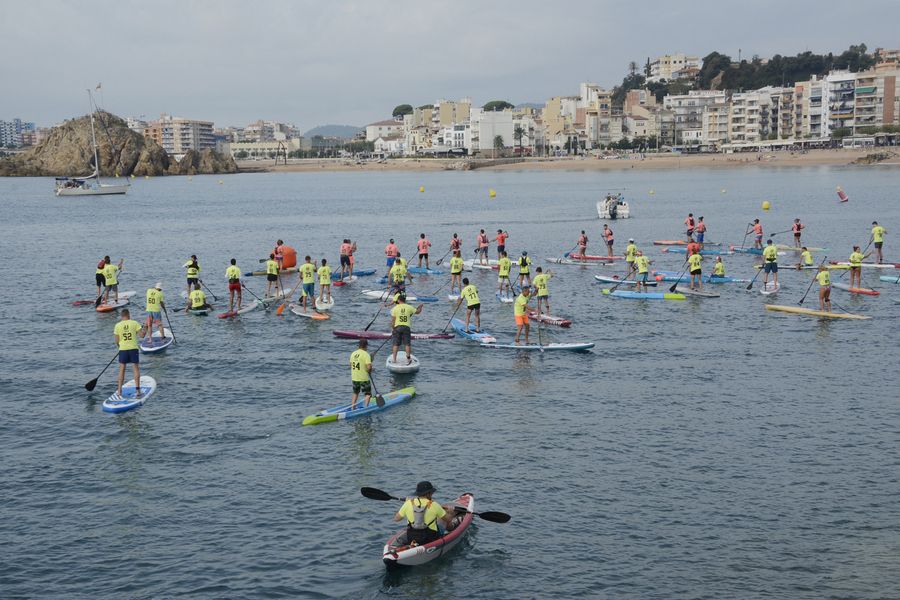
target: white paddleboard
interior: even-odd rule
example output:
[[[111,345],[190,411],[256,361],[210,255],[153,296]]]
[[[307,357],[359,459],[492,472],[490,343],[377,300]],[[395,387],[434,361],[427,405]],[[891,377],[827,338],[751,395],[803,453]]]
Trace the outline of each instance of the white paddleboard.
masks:
[[[164,350],[174,342],[174,338],[171,331],[167,328],[164,328],[165,337],[161,337],[158,330],[158,327],[154,327],[152,337],[149,343],[146,337],[140,339],[139,343],[139,347],[142,352],[150,354],[160,352]]]
[[[315,306],[316,310],[323,311],[329,310],[334,307],[335,304],[333,296],[329,302],[324,300],[320,302],[317,297],[315,300]]]
[[[95,310],[98,312],[110,312],[117,309],[129,304],[130,300],[128,297],[124,297],[120,295],[118,301],[113,301],[112,299],[107,303],[98,305]]]
[[[510,304],[515,302],[515,296],[500,292],[496,292],[495,295],[498,301],[505,304]]]
[[[411,355],[411,363],[407,364],[407,356],[404,350],[398,350],[396,363],[392,362],[393,357],[389,355],[386,360],[386,367],[393,373],[413,373],[419,370],[420,362],[414,355]]]
[[[763,287],[760,291],[761,294],[766,295],[771,295],[777,293],[780,289],[780,285],[776,285],[771,282],[763,286]]]
[[[320,313],[308,306],[305,312],[301,304],[291,304],[289,307],[290,312],[297,316],[307,318],[314,320],[326,320],[330,319],[330,316],[324,313]]]
[[[681,293],[685,295],[689,295],[699,297],[716,298],[720,297],[720,294],[715,292],[710,292],[705,290],[695,289],[690,289],[690,287],[685,285],[677,285],[675,291]]]
[[[460,295],[458,294],[448,294],[448,300],[451,301],[458,301],[460,297]]]
[[[155,392],[157,388],[157,383],[155,379],[149,376],[141,376],[140,381],[140,390],[142,395],[139,399],[135,397],[137,391],[135,385],[134,378],[123,385],[121,396],[116,393],[112,394],[102,405],[103,412],[116,413],[125,412],[142,406]]]

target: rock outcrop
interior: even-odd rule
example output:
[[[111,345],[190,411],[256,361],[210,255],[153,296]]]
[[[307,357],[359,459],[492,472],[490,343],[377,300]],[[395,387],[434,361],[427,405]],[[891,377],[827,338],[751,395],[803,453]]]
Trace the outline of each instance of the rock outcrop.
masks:
[[[124,120],[107,112],[100,111],[95,117],[95,126],[101,175],[108,176],[188,174],[234,173],[238,169],[232,158],[211,150],[189,151],[181,161],[175,161],[155,142],[128,128]],[[94,170],[90,120],[88,115],[66,122],[52,129],[48,137],[35,147],[14,156],[0,159],[0,176],[71,176],[88,175]]]

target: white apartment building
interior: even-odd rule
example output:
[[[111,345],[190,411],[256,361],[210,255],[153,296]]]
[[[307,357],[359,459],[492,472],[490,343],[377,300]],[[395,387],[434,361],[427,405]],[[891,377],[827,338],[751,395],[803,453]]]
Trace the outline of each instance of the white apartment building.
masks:
[[[494,151],[494,141],[497,136],[502,137],[504,149],[511,147],[515,144],[514,137],[513,111],[485,111],[479,108],[473,108],[471,112],[471,136],[472,150],[476,150],[482,153],[489,153]]]
[[[676,74],[686,69],[699,69],[701,66],[701,58],[694,56],[689,56],[683,53],[662,55],[650,63],[650,75],[647,80],[653,82],[663,80],[670,80],[676,77]]]
[[[687,130],[702,129],[704,110],[708,107],[715,106],[717,114],[726,104],[726,95],[724,91],[708,90],[692,90],[687,94],[666,96],[663,100],[663,107],[672,113],[672,118],[676,145],[680,143],[680,133]]]
[[[366,141],[373,142],[380,137],[386,137],[404,133],[404,120],[391,119],[372,123],[366,126]]]
[[[225,142],[220,144],[219,151],[226,154],[230,154],[232,158],[255,159],[271,158],[278,155],[290,153],[301,149],[302,138],[297,137],[286,140],[247,141],[231,142]]]
[[[825,136],[830,136],[836,129],[845,128],[853,129],[854,125],[855,99],[855,86],[856,74],[845,71],[831,71],[825,78],[825,100],[828,106],[828,114],[825,124],[824,132]]]

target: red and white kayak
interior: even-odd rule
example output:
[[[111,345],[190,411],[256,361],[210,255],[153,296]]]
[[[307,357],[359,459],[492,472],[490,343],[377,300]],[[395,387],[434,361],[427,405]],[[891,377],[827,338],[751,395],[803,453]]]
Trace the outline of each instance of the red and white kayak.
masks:
[[[850,293],[875,296],[880,294],[880,292],[876,290],[868,288],[862,288],[852,287],[848,284],[843,283],[839,282],[832,283],[832,287],[838,289],[846,291]]]
[[[583,255],[574,253],[570,253],[566,257],[578,261],[578,260],[589,261],[601,261],[622,260],[626,257],[622,256],[591,255]]]
[[[564,318],[547,314],[540,314],[535,311],[529,311],[528,314],[529,319],[540,322],[545,324],[563,327],[569,327],[572,325],[572,321]]]
[[[387,332],[356,330],[333,330],[334,337],[353,339],[387,339],[392,337],[392,332]],[[411,339],[420,340],[452,339],[455,334],[443,332],[425,333],[426,332],[416,333],[415,332],[411,334]]]
[[[435,541],[421,545],[409,546],[406,542],[407,528],[402,529],[393,535],[386,543],[383,550],[383,561],[389,570],[401,566],[416,566],[428,563],[453,549],[462,539],[473,521],[474,497],[471,493],[465,493],[455,500],[447,504],[453,507],[454,515],[452,525],[444,535]]]

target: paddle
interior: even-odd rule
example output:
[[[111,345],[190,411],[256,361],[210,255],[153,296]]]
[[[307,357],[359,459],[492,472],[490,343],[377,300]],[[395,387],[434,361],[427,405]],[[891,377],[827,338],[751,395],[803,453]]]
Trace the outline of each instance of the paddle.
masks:
[[[170,332],[172,333],[173,343],[177,343],[177,340],[175,336],[173,326],[172,328],[171,322],[165,305],[163,302],[162,306],[167,322],[169,325]],[[151,339],[152,337],[152,330],[151,332]]]
[[[511,518],[510,514],[496,511],[486,511],[482,512],[470,511],[460,508],[457,509],[475,515],[485,520],[498,523],[507,523]],[[406,499],[389,495],[384,491],[369,487],[361,487],[360,492],[364,497],[375,500],[384,501],[396,500],[402,502]]]
[[[103,369],[99,375],[95,378],[86,383],[83,387],[88,391],[93,391],[95,388],[100,377],[116,359],[119,355],[117,350],[116,354]]]
[[[300,276],[297,281],[295,285],[291,290],[289,294],[283,296],[283,301],[276,310],[276,314],[280,316],[282,315],[290,297],[292,297],[297,288],[302,282],[302,276]]]
[[[744,238],[742,239],[741,248],[745,247],[746,236],[747,237],[752,229],[752,223],[748,223],[748,227],[746,231],[745,232]]]
[[[788,230],[781,231],[773,233],[770,234],[770,238],[772,236],[790,232],[794,230],[791,229],[788,229]]]
[[[763,265],[763,268],[760,268],[747,286],[746,289],[747,291],[751,291],[754,283],[760,274],[765,270]]]
[[[375,315],[369,323],[364,329],[363,331],[368,331],[380,314],[384,307],[384,303],[380,303]]]
[[[370,374],[370,381],[373,391],[375,391],[375,399],[376,405],[380,408],[384,407],[385,403],[383,396],[379,393],[375,385],[374,380]]]
[[[452,250],[453,249],[449,250],[436,262],[437,265],[441,265],[443,261],[452,251]]]
[[[242,280],[241,285],[241,286],[253,296],[259,303],[264,305],[267,311],[268,309],[268,305],[246,286]]]
[[[870,239],[868,243],[862,252],[864,255],[863,259],[869,256],[865,254],[867,249],[870,247],[874,238],[869,237],[871,238]],[[847,271],[842,272],[839,277],[841,279],[846,275],[849,270],[845,270]]]
[[[631,269],[627,275],[617,283],[609,290],[611,292],[618,288],[617,287],[623,283],[628,280],[628,278],[636,271],[632,263]],[[679,282],[676,282],[676,286],[677,284]]]
[[[682,266],[682,270],[673,284],[669,289],[669,293],[675,293],[678,283],[680,283],[682,278],[687,270],[688,259],[686,258]]]
[[[577,245],[574,247],[569,251],[563,254],[564,259],[565,258],[568,258],[572,252],[578,248],[578,245]]]
[[[450,325],[451,324],[453,319],[456,315],[458,311],[462,304],[461,302],[458,302],[456,308],[447,323],[442,330],[441,333],[445,333],[447,329]]]
[[[812,286],[815,282],[818,274],[818,271],[817,271],[803,296],[798,303],[798,305],[802,305]],[[827,256],[825,256],[819,266],[826,264],[825,263]]]
[[[438,288],[432,292],[432,294],[427,295],[429,296],[434,296],[441,290],[448,285],[452,279],[453,278],[449,279],[443,284]]]
[[[539,349],[542,354],[544,352],[542,340],[542,334],[541,321],[540,319],[541,318],[537,319],[539,343]],[[538,317],[540,317],[540,313],[538,313]]]
[[[218,298],[212,290],[206,286],[206,285],[203,281],[198,279],[198,280],[202,286],[203,287],[208,291],[215,301],[218,301]]]

